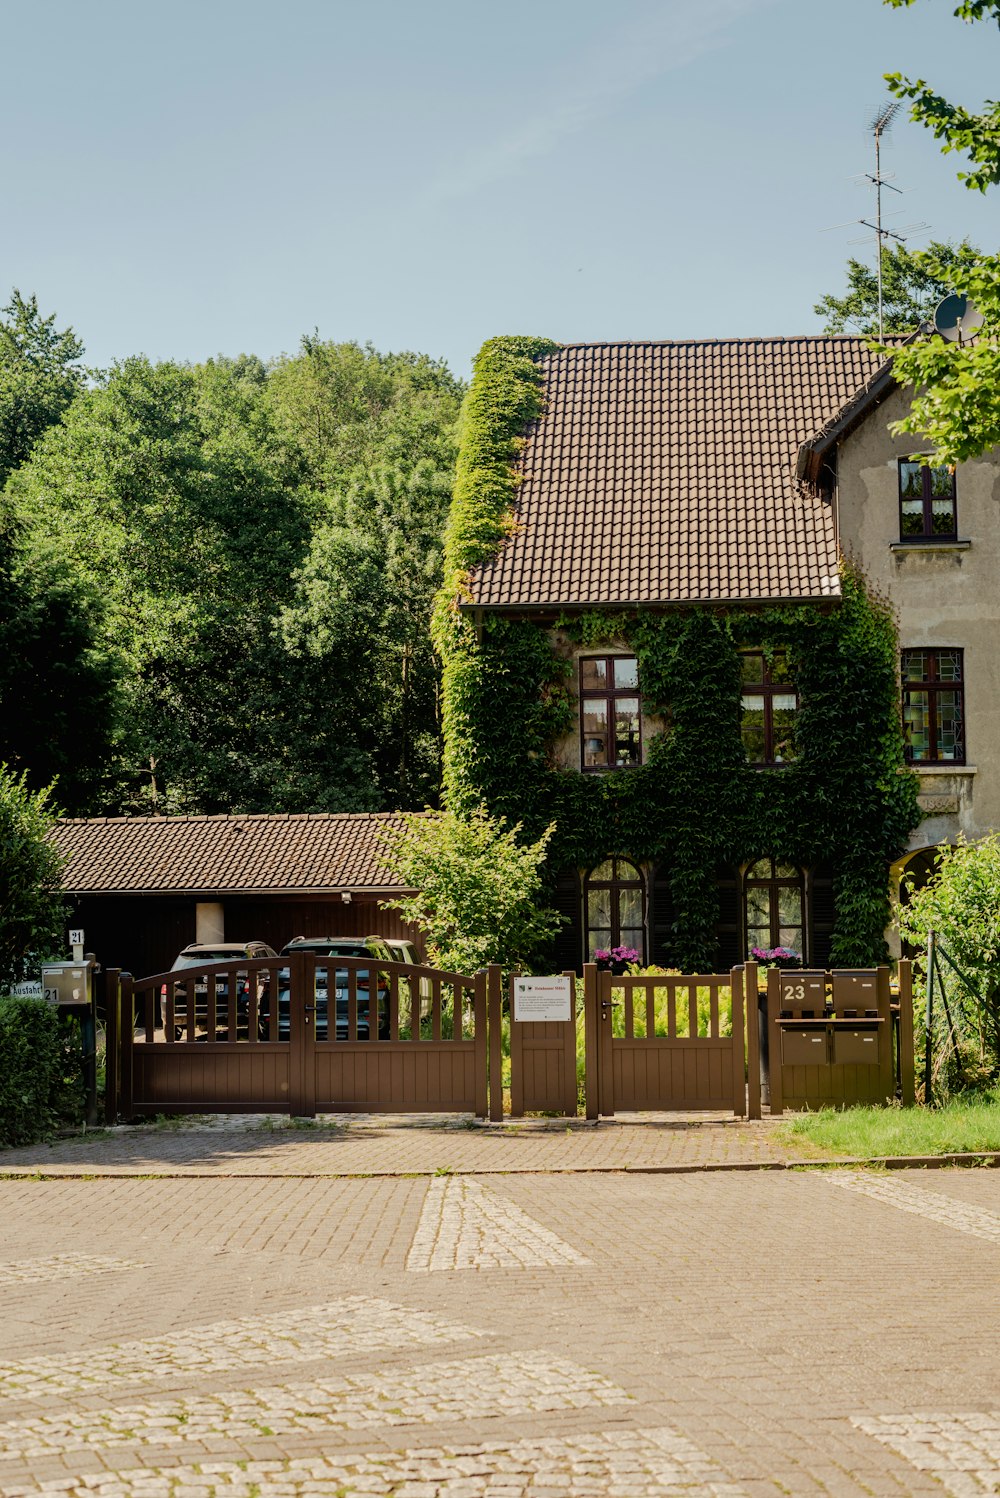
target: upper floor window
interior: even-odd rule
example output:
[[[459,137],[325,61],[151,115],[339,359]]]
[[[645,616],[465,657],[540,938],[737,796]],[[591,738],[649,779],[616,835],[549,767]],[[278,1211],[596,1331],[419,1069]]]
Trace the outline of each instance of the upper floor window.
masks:
[[[957,536],[956,485],[954,471],[947,466],[930,464],[918,457],[899,461],[900,535],[901,541],[955,540]]]
[[[765,766],[782,764],[795,758],[794,729],[798,699],[789,671],[784,651],[776,651],[769,656],[758,650],[741,651],[742,689],[742,710],[741,727],[744,749],[751,764]]]
[[[586,935],[586,961],[593,961],[595,950],[609,951],[620,946],[631,948],[639,953],[639,961],[645,963],[645,882],[640,869],[628,859],[617,857],[607,859],[590,872],[585,883]]]
[[[582,769],[587,770],[604,770],[638,765],[641,761],[640,701],[637,660],[634,656],[608,655],[580,658],[580,689],[582,744]]]
[[[914,764],[945,762],[965,764],[964,713],[964,671],[963,650],[955,648],[905,649],[902,653],[902,680],[904,751],[906,759]]]

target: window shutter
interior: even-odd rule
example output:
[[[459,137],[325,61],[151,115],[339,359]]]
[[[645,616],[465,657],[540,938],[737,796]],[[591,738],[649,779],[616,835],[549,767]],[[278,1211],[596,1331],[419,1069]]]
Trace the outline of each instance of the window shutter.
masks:
[[[809,962],[811,967],[825,969],[830,965],[832,939],[836,919],[832,866],[823,864],[811,871],[809,887],[809,923],[810,943]]]
[[[557,877],[551,900],[552,907],[565,919],[553,942],[554,967],[556,971],[572,970],[581,971],[584,958],[583,949],[583,932],[579,875],[575,869],[563,870]]]
[[[649,887],[649,897],[650,905],[648,923],[650,949],[648,959],[651,965],[671,966],[673,961],[674,933],[674,914],[670,878],[670,867],[666,864],[660,864],[653,870]]]
[[[743,950],[741,883],[738,870],[734,867],[720,864],[716,872],[716,885],[719,911],[716,929],[718,945],[717,967],[720,972],[726,972],[744,960]]]

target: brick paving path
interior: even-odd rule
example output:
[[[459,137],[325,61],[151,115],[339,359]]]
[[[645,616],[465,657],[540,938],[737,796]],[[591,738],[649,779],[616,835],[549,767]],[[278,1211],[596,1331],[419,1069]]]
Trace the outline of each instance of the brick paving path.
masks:
[[[0,1151],[0,1173],[33,1172],[243,1175],[372,1176],[439,1172],[480,1174],[535,1171],[554,1172],[585,1170],[727,1168],[780,1164],[806,1153],[800,1144],[793,1151],[777,1142],[771,1121],[740,1122],[729,1115],[695,1116],[674,1115],[587,1125],[583,1120],[525,1120],[490,1126],[471,1120],[440,1119],[419,1126],[374,1119],[350,1120],[343,1118],[296,1125],[283,1118],[219,1119],[186,1128],[131,1126],[27,1148]]]
[[[987,1229],[1000,1214],[998,1171],[626,1173],[566,1167],[591,1142],[606,1160],[665,1156],[667,1128],[594,1130],[526,1130],[523,1136],[464,1130],[368,1130],[264,1137],[265,1169],[228,1171],[226,1158],[253,1159],[233,1130],[119,1135],[88,1141],[71,1178],[0,1179],[0,1498],[319,1498],[620,1498],[944,1494],[958,1498],[1000,1491],[999,1242]],[[328,1157],[343,1147],[383,1168],[339,1176],[303,1165],[310,1145]],[[434,1176],[433,1168],[468,1170],[481,1150],[533,1161],[525,1173]],[[177,1166],[150,1180],[123,1173],[122,1146]],[[404,1158],[424,1162],[413,1176],[388,1167]],[[97,1152],[120,1152],[107,1175]],[[727,1146],[744,1131],[717,1126]]]

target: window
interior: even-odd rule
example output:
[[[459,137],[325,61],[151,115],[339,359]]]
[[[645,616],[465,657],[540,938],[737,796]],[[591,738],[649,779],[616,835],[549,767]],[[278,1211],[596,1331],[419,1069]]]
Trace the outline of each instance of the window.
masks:
[[[904,749],[906,759],[914,764],[948,762],[965,764],[964,711],[964,667],[962,650],[949,648],[906,649],[902,653],[902,682]]]
[[[586,931],[586,958],[591,962],[597,949],[609,950],[622,945],[636,949],[640,955],[639,960],[645,964],[645,923],[644,919],[645,883],[640,869],[630,861],[620,857],[613,857],[599,864],[587,877],[585,889]]]
[[[918,457],[899,461],[900,537],[902,541],[922,542],[936,539],[955,540],[957,535],[956,488],[954,472],[946,466],[933,466]]]
[[[603,656],[580,659],[580,685],[582,748],[582,769],[597,771],[638,765],[641,761],[640,703],[637,661],[634,656]]]
[[[795,758],[794,729],[798,698],[790,677],[785,652],[777,651],[769,658],[761,651],[741,651],[742,687],[742,712],[741,727],[744,749],[751,764],[765,766],[782,764]]]
[[[754,948],[769,949],[784,947],[804,958],[803,930],[803,874],[798,868],[765,857],[748,868],[744,877],[746,947],[748,956]]]

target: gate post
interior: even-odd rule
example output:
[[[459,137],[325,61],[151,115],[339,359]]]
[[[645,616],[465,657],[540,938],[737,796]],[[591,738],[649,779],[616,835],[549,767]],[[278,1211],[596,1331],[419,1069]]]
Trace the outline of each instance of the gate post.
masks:
[[[119,1108],[121,1116],[127,1121],[132,1118],[133,1093],[134,1011],[134,981],[131,974],[123,974],[120,981],[118,1007],[119,1051]]]
[[[584,984],[585,1054],[585,1113],[588,1120],[596,1120],[599,1115],[599,1025],[597,980],[599,971],[593,963],[585,963],[583,969]]]
[[[744,1003],[746,1018],[746,1042],[748,1115],[751,1120],[762,1118],[761,1104],[759,1005],[757,964],[751,961],[744,964]]]
[[[487,970],[489,1022],[489,1117],[491,1122],[501,1122],[503,1117],[502,1061],[502,972],[499,964],[490,964]]]
[[[880,965],[877,969],[876,987],[879,1016],[882,1020],[881,1058],[881,1089],[883,1096],[883,1102],[893,1099],[895,1094],[895,1073],[893,1047],[890,978],[890,971],[888,965]]]
[[[731,970],[730,979],[733,1055],[733,1098],[734,1114],[738,1117],[746,1116],[747,1100],[745,1074],[744,1015],[744,972],[738,967]]]
[[[912,967],[909,959],[901,959],[898,965],[899,995],[899,1029],[898,1034],[901,1089],[901,1101],[904,1106],[913,1106],[915,1102],[915,1068],[912,981]]]
[[[488,1069],[489,1065],[488,1042],[488,1010],[487,975],[485,970],[479,969],[474,976],[475,1074],[475,1112],[477,1118],[486,1118],[488,1110]],[[397,981],[393,974],[393,984]]]
[[[315,1117],[315,1014],[316,968],[320,960],[329,965],[327,976],[327,996],[328,1016],[336,1013],[336,979],[332,959],[318,959],[301,953],[289,954],[289,1112],[291,1117]]]
[[[772,966],[767,972],[767,1000],[766,1019],[768,1043],[768,1076],[771,1117],[783,1113],[782,1062],[781,1038],[778,1023],[780,1004],[780,970]]]
[[[105,1035],[105,1080],[104,1123],[109,1126],[114,1125],[117,1121],[120,1080],[120,970],[116,968],[106,968],[102,975]]]

